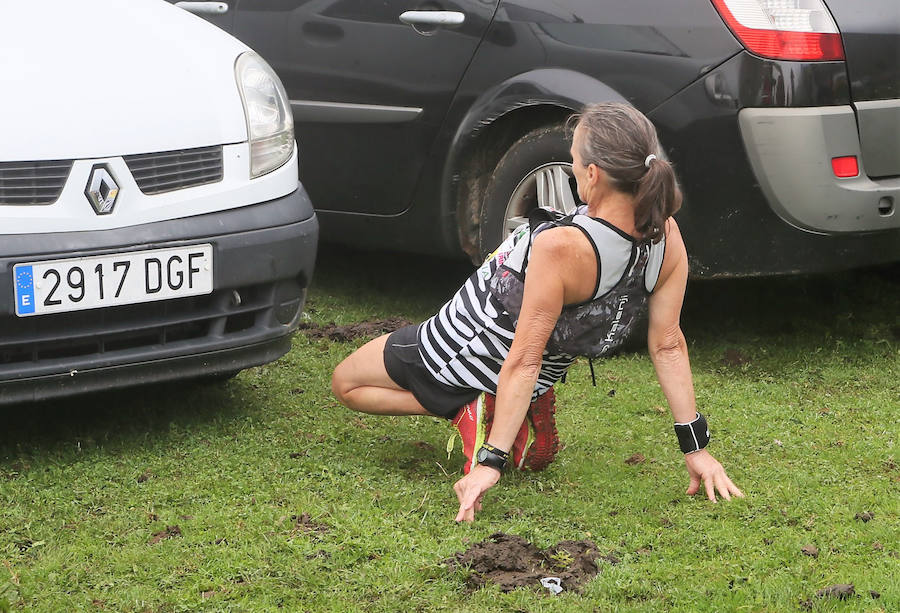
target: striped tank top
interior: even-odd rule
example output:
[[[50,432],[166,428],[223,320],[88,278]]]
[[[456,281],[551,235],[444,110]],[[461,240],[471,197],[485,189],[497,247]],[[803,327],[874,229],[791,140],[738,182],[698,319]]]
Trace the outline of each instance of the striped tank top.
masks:
[[[420,325],[418,330],[419,352],[426,367],[434,378],[447,385],[480,390],[496,394],[500,370],[510,350],[521,305],[530,246],[535,235],[551,227],[567,225],[579,228],[591,243],[597,256],[597,280],[592,298],[583,303],[565,306],[545,348],[533,398],[543,393],[561,379],[578,354],[594,357],[611,355],[624,341],[642,311],[658,277],[665,246],[664,239],[658,243],[640,242],[603,220],[585,215],[587,207],[582,206],[576,214],[545,224],[524,224],[515,230],[466,281],[453,297],[432,317]]]

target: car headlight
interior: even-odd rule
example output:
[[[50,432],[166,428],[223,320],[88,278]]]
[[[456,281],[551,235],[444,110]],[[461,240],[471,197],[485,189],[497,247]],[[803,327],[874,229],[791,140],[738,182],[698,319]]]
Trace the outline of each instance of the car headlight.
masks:
[[[235,74],[243,105],[247,124],[250,149],[250,177],[256,178],[280,167],[290,159],[294,144],[293,121],[288,98],[280,80],[271,67],[255,52],[246,52],[238,57],[235,66]]]

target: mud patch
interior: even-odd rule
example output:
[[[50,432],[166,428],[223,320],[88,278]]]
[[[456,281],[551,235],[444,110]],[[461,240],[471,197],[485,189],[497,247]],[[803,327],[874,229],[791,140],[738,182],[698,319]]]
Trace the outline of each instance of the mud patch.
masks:
[[[291,519],[293,523],[293,531],[306,532],[322,533],[330,531],[327,525],[312,520],[309,514],[304,512],[300,515],[292,515]]]
[[[468,569],[470,573],[467,579],[467,586],[474,591],[490,583],[496,583],[504,593],[520,587],[539,588],[552,595],[552,590],[542,587],[541,579],[558,578],[562,591],[579,591],[579,587],[599,572],[596,560],[602,559],[614,564],[619,562],[615,556],[603,556],[591,540],[563,541],[544,550],[538,549],[535,545],[516,535],[508,535],[501,532],[492,535],[484,541],[475,544],[466,551],[457,554],[447,562],[451,568]]]
[[[386,333],[392,332],[400,328],[414,323],[406,319],[397,317],[340,326],[333,323],[322,325],[306,322],[300,324],[299,329],[309,338],[314,339],[325,338],[332,341],[345,342],[360,338],[376,337]]]
[[[643,463],[647,460],[644,455],[636,452],[626,459],[625,458],[624,462],[629,465],[635,465]]]
[[[855,596],[855,589],[853,584],[837,584],[817,591],[816,596],[819,598],[827,598],[825,597],[835,598],[843,600]]]
[[[163,540],[182,536],[182,532],[178,524],[173,526],[168,526],[163,530],[154,533],[149,541],[150,545],[156,544]]]
[[[723,364],[730,367],[739,367],[750,363],[750,360],[747,356],[737,349],[733,348],[725,349],[722,360]]]

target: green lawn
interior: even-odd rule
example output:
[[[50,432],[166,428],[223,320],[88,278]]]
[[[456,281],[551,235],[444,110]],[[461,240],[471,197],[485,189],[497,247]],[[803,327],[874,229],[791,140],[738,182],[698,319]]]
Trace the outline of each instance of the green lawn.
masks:
[[[456,525],[453,486],[463,460],[458,447],[447,459],[448,423],[426,418],[380,418],[356,415],[340,407],[330,394],[330,370],[364,340],[340,343],[296,334],[289,356],[223,384],[169,386],[103,394],[70,401],[0,408],[0,611],[444,611],[900,611],[900,460],[897,449],[900,411],[900,267],[814,278],[691,283],[682,324],[690,344],[698,401],[711,422],[712,450],[748,497],[716,505],[686,496],[687,474],[649,359],[643,351],[595,363],[597,386],[592,388],[587,363],[579,360],[558,392],[558,422],[564,449],[545,473],[509,473],[490,493],[474,525]],[[399,316],[418,321],[433,312],[469,272],[467,265],[434,259],[325,250],[322,254],[307,310],[312,324],[342,324]],[[521,589],[504,595],[496,587],[467,592],[465,571],[448,569],[445,559],[498,531],[519,535],[544,548],[565,539],[592,539],[603,554],[615,553],[621,563],[600,562],[599,574],[578,594]],[[816,591],[841,583],[854,583],[856,598],[816,598]],[[646,457],[640,464],[624,462],[636,452]],[[815,545],[817,558],[800,550]]]

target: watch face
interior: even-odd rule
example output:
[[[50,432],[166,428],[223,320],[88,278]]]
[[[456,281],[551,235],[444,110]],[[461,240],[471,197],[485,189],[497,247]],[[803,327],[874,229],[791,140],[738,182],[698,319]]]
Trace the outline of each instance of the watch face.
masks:
[[[478,462],[483,462],[487,457],[488,453],[486,449],[482,448],[478,451],[476,458],[477,457]]]

